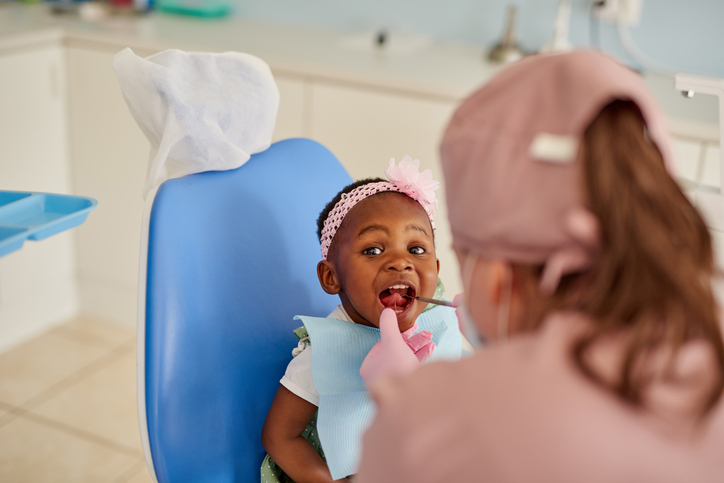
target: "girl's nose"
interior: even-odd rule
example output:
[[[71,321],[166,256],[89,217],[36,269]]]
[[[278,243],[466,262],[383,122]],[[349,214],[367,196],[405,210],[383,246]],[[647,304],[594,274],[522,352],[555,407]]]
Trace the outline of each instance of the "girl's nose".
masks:
[[[405,271],[412,270],[413,266],[411,262],[407,257],[400,255],[395,255],[387,262],[387,270],[394,271]]]

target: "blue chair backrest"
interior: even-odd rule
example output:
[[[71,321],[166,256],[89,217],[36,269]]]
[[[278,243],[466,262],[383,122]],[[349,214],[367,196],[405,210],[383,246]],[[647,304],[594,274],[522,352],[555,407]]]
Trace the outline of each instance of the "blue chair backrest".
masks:
[[[155,472],[159,482],[258,482],[260,466],[265,453],[260,441],[261,427],[297,340],[291,331],[302,324],[292,319],[295,314],[326,316],[339,301],[321,291],[316,274],[316,265],[320,258],[315,222],[321,210],[351,179],[332,153],[317,143],[302,138],[278,142],[237,169],[223,172],[206,172],[164,182],[158,190],[151,210],[148,247],[145,319],[145,397],[147,432]]]

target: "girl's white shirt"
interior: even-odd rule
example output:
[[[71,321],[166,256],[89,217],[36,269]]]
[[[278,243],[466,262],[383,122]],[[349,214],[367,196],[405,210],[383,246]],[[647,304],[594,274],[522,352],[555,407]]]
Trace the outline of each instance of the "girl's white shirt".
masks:
[[[308,341],[300,340],[299,345],[293,351],[293,358],[288,365],[285,373],[280,382],[284,387],[294,394],[318,407],[319,405],[319,395],[314,384],[312,373],[312,348]],[[341,305],[339,305],[326,317],[342,320],[353,323]]]

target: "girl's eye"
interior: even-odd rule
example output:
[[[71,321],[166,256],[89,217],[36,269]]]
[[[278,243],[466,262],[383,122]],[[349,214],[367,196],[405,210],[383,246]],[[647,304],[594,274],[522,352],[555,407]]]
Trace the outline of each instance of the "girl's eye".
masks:
[[[411,254],[420,255],[424,254],[426,250],[422,247],[420,246],[416,246],[411,248],[410,247],[409,251]]]
[[[379,255],[383,252],[382,251],[379,247],[371,247],[366,249],[362,252],[366,255]]]

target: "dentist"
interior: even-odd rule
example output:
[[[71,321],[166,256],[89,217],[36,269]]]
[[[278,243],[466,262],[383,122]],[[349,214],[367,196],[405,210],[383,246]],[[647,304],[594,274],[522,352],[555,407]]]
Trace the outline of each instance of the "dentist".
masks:
[[[664,115],[638,75],[600,52],[578,51],[573,53],[530,57],[509,66],[460,105],[446,130],[441,148],[451,228],[466,293],[458,314],[473,330],[467,334],[470,341],[487,340],[472,356],[459,362],[430,364],[409,372],[411,352],[404,344],[393,344],[397,324],[383,325],[382,348],[368,356],[365,378],[377,405],[376,418],[366,433],[357,483],[410,482],[724,482],[724,349],[721,311],[713,296],[712,281],[715,274],[710,236],[701,217],[672,178],[672,159]],[[397,372],[389,361],[401,361]]]

